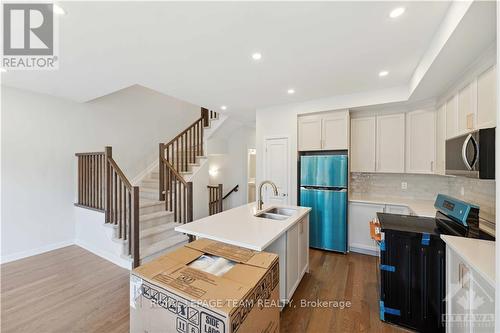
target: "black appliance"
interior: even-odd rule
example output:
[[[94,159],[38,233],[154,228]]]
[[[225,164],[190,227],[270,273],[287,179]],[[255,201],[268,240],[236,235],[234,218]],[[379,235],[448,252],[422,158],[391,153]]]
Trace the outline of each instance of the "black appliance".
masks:
[[[437,209],[436,218],[382,213],[377,214],[382,234],[380,244],[380,316],[381,320],[406,327],[421,332],[445,332],[445,324],[442,320],[445,309],[445,257],[445,244],[439,236],[443,234],[465,237],[495,240],[493,237],[479,229],[479,207],[456,199],[451,197],[439,194],[434,205]]]
[[[490,128],[486,129],[481,129],[477,131],[454,138],[446,140],[446,155],[445,166],[447,175],[452,175],[483,179],[495,179],[495,128]]]

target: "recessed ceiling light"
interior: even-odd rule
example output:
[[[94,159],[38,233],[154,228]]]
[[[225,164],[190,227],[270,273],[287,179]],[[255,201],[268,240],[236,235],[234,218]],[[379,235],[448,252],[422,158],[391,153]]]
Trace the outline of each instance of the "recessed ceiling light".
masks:
[[[289,94],[294,94],[295,92],[295,90],[293,89],[288,89],[287,92]]]
[[[56,4],[54,4],[53,7],[53,12],[56,14],[61,15],[65,15],[66,13],[66,12],[63,8]]]
[[[385,71],[380,71],[379,74],[380,77],[384,77],[388,75],[389,73],[388,71],[384,70]]]
[[[389,13],[390,18],[396,18],[400,16],[405,12],[405,8],[403,7],[399,7],[394,9]]]
[[[257,52],[258,53],[253,53],[252,56],[253,59],[256,60],[260,60],[262,58],[262,54]]]
[[[6,69],[4,68],[0,68],[0,72],[3,73],[7,72],[6,71]]]
[[[219,108],[222,110],[226,110],[227,108],[228,107],[224,105]]]

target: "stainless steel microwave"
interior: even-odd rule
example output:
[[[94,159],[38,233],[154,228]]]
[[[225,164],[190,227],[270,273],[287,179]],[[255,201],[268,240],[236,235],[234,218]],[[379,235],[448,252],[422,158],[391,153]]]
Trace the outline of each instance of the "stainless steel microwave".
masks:
[[[447,175],[465,176],[466,177],[482,179],[495,179],[495,128],[488,128],[469,133],[458,137],[446,140],[446,158],[445,162]]]

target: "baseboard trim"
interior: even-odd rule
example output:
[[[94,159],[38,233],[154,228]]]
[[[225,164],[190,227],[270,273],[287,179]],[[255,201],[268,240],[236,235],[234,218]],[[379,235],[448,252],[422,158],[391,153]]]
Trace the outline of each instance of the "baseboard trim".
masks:
[[[131,270],[132,266],[132,262],[114,254],[97,248],[79,239],[75,240],[75,244],[80,247],[114,264],[126,269]]]
[[[75,244],[74,240],[69,241],[65,241],[51,244],[47,245],[37,248],[19,252],[13,254],[2,256],[1,257],[0,263],[3,264],[14,261],[29,257],[47,252]]]
[[[379,248],[375,246],[370,246],[362,244],[357,243],[353,243],[349,245],[349,248],[350,252],[354,252],[373,256],[378,256],[379,254]]]

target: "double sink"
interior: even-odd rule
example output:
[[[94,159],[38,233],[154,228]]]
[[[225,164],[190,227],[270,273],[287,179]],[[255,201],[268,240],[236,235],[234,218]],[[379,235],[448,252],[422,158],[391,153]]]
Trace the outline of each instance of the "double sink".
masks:
[[[276,207],[274,207],[259,213],[255,215],[256,217],[261,218],[273,220],[285,220],[296,213],[297,211],[296,209],[288,208]]]

